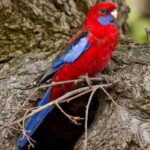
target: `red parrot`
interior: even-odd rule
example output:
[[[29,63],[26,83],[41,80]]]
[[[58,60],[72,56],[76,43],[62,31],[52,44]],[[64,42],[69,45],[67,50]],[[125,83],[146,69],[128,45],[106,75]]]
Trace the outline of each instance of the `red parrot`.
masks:
[[[86,75],[90,77],[94,76],[97,73],[102,71],[107,65],[111,57],[112,53],[116,46],[118,38],[118,30],[116,24],[115,26],[115,21],[117,17],[116,5],[111,2],[102,2],[98,3],[90,9],[83,24],[81,29],[77,33],[69,42],[67,47],[60,54],[54,61],[47,72],[43,77],[40,82],[41,83],[48,79],[52,78],[52,82],[56,82],[75,79],[81,76]],[[57,85],[49,88],[41,100],[38,104],[38,106],[43,105],[61,96],[75,87],[75,84],[72,83],[68,84]],[[33,134],[43,121],[46,116],[53,110],[54,106],[52,106],[32,116],[28,121],[25,126],[28,136],[32,136]],[[28,143],[27,139],[25,135],[21,134],[18,140],[18,150],[22,150],[24,146]]]

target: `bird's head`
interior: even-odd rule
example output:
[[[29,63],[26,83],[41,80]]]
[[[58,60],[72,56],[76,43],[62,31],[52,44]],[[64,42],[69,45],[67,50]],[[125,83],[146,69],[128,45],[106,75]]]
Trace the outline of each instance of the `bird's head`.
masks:
[[[114,23],[117,18],[117,14],[116,5],[112,2],[100,2],[98,3],[92,7],[91,8],[88,13],[84,23],[85,25],[86,26],[91,28],[95,28],[96,31],[96,28],[105,27],[105,28],[111,26],[115,26],[115,24]]]

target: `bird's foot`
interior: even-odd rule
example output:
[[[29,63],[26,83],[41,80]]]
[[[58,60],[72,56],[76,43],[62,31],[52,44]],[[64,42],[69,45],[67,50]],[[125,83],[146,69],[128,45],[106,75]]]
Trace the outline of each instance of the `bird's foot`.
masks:
[[[106,82],[108,85],[111,81],[112,83],[112,78],[110,76],[102,74],[98,75],[101,76],[99,77],[103,79],[102,80]]]
[[[88,75],[84,75],[80,76],[80,78],[85,80],[87,84],[91,89],[92,85],[92,82],[89,77]]]

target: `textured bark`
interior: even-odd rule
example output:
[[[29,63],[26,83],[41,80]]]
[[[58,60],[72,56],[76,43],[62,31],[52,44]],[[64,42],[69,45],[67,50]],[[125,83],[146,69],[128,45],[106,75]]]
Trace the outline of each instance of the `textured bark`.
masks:
[[[0,19],[1,23],[0,28],[0,41],[1,39],[0,46],[0,62],[4,62],[13,58],[17,55],[19,55],[22,53],[26,53],[32,51],[48,51],[51,53],[57,50],[62,48],[64,44],[80,27],[85,17],[85,14],[90,6],[94,4],[96,0],[91,1],[91,0],[86,1],[62,0],[36,0],[32,1],[28,0],[0,0]],[[125,0],[116,0],[120,14],[119,21],[118,25],[119,25],[121,35],[124,35],[121,33],[126,33],[127,29],[126,21],[128,13],[128,8],[125,4]]]
[[[80,27],[87,11],[89,7],[97,1],[61,0],[36,0],[32,1],[28,0],[0,0],[0,17],[1,21],[0,28],[0,101],[0,126],[7,122],[15,111],[16,110],[8,110],[11,108],[19,108],[21,105],[33,91],[28,89],[28,87],[35,78],[45,70],[47,69],[49,64],[55,55],[52,54],[62,49],[67,41]],[[113,98],[120,104],[122,109],[118,110],[111,101],[100,100],[101,105],[97,112],[97,116],[88,133],[88,149],[118,149],[122,150],[129,149],[136,149],[142,145],[148,149],[148,144],[150,140],[149,127],[149,99],[150,87],[149,83],[150,77],[149,60],[150,52],[148,46],[134,45],[136,44],[128,42],[126,43],[121,43],[118,47],[118,51],[114,54],[109,74],[119,81],[117,85],[110,91]],[[126,20],[129,9],[125,4],[125,0],[116,0],[120,12],[119,23],[118,23],[121,35],[127,32]],[[0,134],[1,142],[5,149],[15,149],[16,138],[17,136],[16,131],[9,132],[4,130]],[[76,149],[82,149],[83,136],[76,145]],[[141,143],[136,135],[138,129],[141,140]],[[31,103],[39,97],[40,93],[31,100]],[[1,149],[4,148],[0,144]]]
[[[109,97],[104,97],[99,100],[100,104],[95,121],[93,123],[88,132],[88,150],[95,150],[99,149],[110,150],[117,150],[115,149],[124,150],[136,150],[141,148],[143,149],[150,150],[150,124],[149,120],[150,110],[150,66],[149,67],[150,61],[150,47],[148,46],[135,45],[134,43],[130,43],[128,46],[123,45],[117,48],[119,49],[114,53],[111,64],[111,70],[110,75],[119,82],[114,86],[110,92],[113,99],[117,102],[118,106],[114,105],[112,101],[106,101]],[[84,146],[84,134],[79,140],[76,145],[75,149],[82,150]]]

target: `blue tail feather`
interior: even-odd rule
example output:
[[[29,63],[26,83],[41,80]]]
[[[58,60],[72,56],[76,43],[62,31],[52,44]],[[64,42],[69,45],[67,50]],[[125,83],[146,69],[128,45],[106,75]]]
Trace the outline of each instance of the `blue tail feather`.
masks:
[[[34,133],[36,130],[40,125],[48,114],[49,113],[53,110],[54,106],[51,106],[39,112],[31,117],[30,117],[25,126],[25,130],[26,130],[29,137],[31,137]],[[17,144],[18,150],[22,150],[23,148],[28,142],[27,138],[22,133],[18,139]],[[37,106],[41,106],[48,103],[49,101],[50,96],[50,92],[51,88],[48,88],[46,92],[39,103],[38,104]]]

